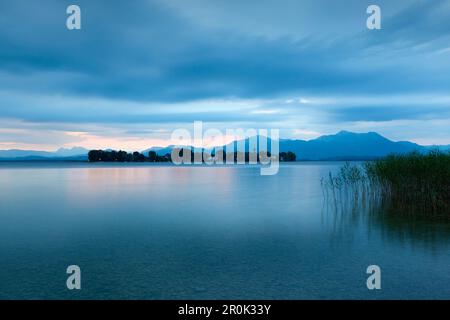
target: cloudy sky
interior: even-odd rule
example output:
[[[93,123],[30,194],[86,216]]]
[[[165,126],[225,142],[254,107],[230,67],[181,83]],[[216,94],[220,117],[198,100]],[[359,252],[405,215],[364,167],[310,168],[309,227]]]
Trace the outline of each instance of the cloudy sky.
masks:
[[[371,0],[136,0],[132,1],[66,0],[0,0],[0,150],[13,148],[51,150],[61,147],[83,146],[87,148],[116,148],[139,150],[156,145],[167,145],[171,132],[180,127],[192,128],[193,121],[203,121],[206,128],[279,128],[283,138],[309,139],[343,130],[361,132],[376,131],[394,140],[409,140],[424,144],[450,144],[450,0],[405,1]],[[82,29],[69,31],[66,27],[66,7],[75,3],[81,7]],[[368,30],[366,26],[368,4],[379,4],[382,15],[382,30]]]

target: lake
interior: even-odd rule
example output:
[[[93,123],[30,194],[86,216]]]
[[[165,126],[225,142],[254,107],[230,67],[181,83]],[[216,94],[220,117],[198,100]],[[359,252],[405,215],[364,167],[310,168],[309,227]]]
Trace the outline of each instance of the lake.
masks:
[[[382,219],[359,212],[337,212],[329,208],[320,183],[321,178],[341,167],[341,162],[305,162],[292,164],[282,164],[279,173],[273,176],[261,176],[258,166],[205,167],[135,164],[41,163],[0,163],[0,299],[348,299],[450,299],[450,224],[441,222],[425,222],[402,218]],[[81,268],[82,289],[70,291],[66,287],[66,267],[77,264]],[[366,267],[374,264],[381,267],[381,290],[368,290],[366,286]]]

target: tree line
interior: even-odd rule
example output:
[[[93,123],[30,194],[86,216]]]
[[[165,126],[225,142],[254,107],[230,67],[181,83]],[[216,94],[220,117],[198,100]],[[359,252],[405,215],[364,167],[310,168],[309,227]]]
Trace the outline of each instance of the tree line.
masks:
[[[112,151],[96,150],[91,150],[88,154],[88,158],[89,162],[170,162],[171,160],[170,153],[163,156],[158,155],[155,151],[149,151],[147,156],[139,152],[128,153],[122,150],[118,151],[110,150]]]
[[[91,150],[88,154],[88,158],[89,162],[172,162],[172,155],[168,153],[164,155],[159,155],[154,151],[150,151],[145,155],[139,152],[129,153],[125,151],[103,150]],[[219,152],[211,154],[211,158],[207,160],[220,160],[221,157],[224,164],[227,159],[233,159],[234,162],[240,161],[249,162],[256,159],[258,163],[262,159],[271,157],[270,152],[261,152],[260,154],[256,153],[242,152],[226,153],[220,150]],[[278,157],[280,162],[289,162],[296,161],[296,154],[288,150],[288,152],[281,152]],[[202,153],[196,153],[190,149],[190,161],[193,163],[195,159],[202,159]],[[176,155],[178,151],[178,156],[187,160],[189,160],[189,155],[184,158],[184,149],[174,149]]]

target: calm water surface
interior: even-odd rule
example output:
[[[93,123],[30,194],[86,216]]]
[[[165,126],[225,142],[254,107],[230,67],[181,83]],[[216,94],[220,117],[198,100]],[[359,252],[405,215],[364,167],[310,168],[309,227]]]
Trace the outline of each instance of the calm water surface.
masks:
[[[259,167],[181,167],[144,165],[123,165],[50,163],[0,163],[0,299],[77,299],[82,298],[113,299],[309,299],[450,298],[450,225],[443,223],[419,222],[369,217],[360,212],[350,214],[336,213],[326,205],[320,183],[321,177],[338,168],[342,163],[322,163],[283,164],[277,176],[260,176]],[[72,264],[80,265],[82,272],[82,291],[66,290],[66,267]],[[382,272],[382,290],[370,291],[366,288],[366,267],[372,264],[380,265]]]

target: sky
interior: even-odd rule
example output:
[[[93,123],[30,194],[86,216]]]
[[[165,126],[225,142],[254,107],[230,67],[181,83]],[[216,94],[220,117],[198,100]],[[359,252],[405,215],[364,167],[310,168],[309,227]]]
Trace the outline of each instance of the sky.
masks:
[[[450,144],[450,0],[370,0],[132,0],[128,1],[70,0],[10,1],[0,0],[0,149],[54,150],[63,147],[108,148],[138,150],[170,144],[171,133],[178,128],[192,129],[194,121],[202,121],[205,128],[230,129],[237,128],[280,129],[281,138],[310,139],[344,130],[359,132],[375,131],[395,141],[406,140],[424,144]],[[371,3],[381,7],[381,31],[366,28],[367,8]],[[71,3],[81,7],[81,30],[68,30],[66,9]]]

